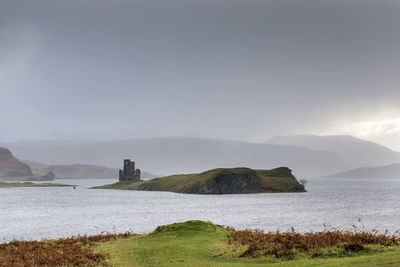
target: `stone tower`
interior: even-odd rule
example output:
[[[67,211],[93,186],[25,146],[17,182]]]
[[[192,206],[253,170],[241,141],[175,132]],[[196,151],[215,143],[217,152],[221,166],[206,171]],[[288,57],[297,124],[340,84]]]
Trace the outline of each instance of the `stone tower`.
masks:
[[[135,162],[130,160],[131,159],[125,159],[124,162],[123,170],[120,169],[119,172],[119,181],[140,181],[140,173],[141,175],[140,169],[135,169]]]

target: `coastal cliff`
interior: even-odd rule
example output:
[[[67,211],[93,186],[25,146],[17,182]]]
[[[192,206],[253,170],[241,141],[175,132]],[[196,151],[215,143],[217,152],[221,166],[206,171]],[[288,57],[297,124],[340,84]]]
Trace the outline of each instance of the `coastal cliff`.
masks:
[[[20,177],[31,176],[33,175],[30,168],[27,164],[21,162],[13,156],[11,152],[8,149],[0,147],[0,177]]]

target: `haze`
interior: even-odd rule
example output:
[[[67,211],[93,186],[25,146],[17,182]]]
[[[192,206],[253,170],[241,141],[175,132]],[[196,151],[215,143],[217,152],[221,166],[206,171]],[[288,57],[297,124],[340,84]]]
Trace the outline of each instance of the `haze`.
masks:
[[[240,140],[254,142],[264,141],[275,135],[310,134],[324,135],[347,134],[379,142],[393,149],[400,150],[400,52],[400,5],[398,1],[340,1],[293,1],[217,0],[187,1],[171,0],[163,1],[83,0],[44,1],[2,0],[0,6],[0,142],[51,140],[114,140],[164,136],[186,136]]]

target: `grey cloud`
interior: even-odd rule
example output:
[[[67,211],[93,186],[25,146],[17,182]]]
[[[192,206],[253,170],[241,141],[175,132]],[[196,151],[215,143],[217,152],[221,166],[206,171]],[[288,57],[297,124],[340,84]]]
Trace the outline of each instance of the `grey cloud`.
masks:
[[[390,109],[398,113],[400,95],[398,70],[400,59],[399,48],[400,5],[395,1],[291,1],[287,0],[275,1],[121,1],[47,1],[3,1],[0,5],[0,23],[17,32],[21,24],[37,29],[42,39],[42,46],[29,70],[21,73],[21,77],[5,94],[6,99],[19,99],[23,105],[14,102],[0,108],[1,114],[9,114],[2,125],[0,138],[88,138],[111,139],[153,136],[184,135],[250,140],[265,139],[274,134],[309,133],[328,128],[331,122],[346,117],[350,120],[362,120],[376,113]],[[18,104],[18,116],[11,115]]]

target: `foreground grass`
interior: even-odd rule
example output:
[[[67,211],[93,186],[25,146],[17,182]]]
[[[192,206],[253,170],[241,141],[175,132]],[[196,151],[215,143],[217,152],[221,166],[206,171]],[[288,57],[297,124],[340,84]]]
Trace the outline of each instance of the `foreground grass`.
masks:
[[[348,251],[334,247],[325,249],[325,255],[319,256],[314,253],[299,253],[291,259],[287,257],[277,257],[273,255],[269,255],[258,257],[241,257],[250,247],[227,241],[232,240],[232,232],[225,228],[207,222],[195,221],[188,222],[160,227],[151,234],[105,242],[100,244],[95,248],[96,252],[110,255],[105,262],[112,266],[323,266],[400,266],[400,247],[396,245],[389,246],[377,245],[369,245],[367,249],[356,252]]]
[[[54,240],[32,241],[15,241],[5,244],[0,244],[0,266],[26,267],[43,266],[111,266],[121,267],[138,266],[275,266],[279,267],[290,266],[400,266],[400,253],[399,238],[370,232],[330,231],[300,234],[295,232],[283,233],[263,233],[259,231],[237,231],[207,222],[199,221],[190,221],[181,223],[158,227],[153,233],[142,235],[136,235],[131,233],[119,234],[105,234],[94,236],[85,236]]]

